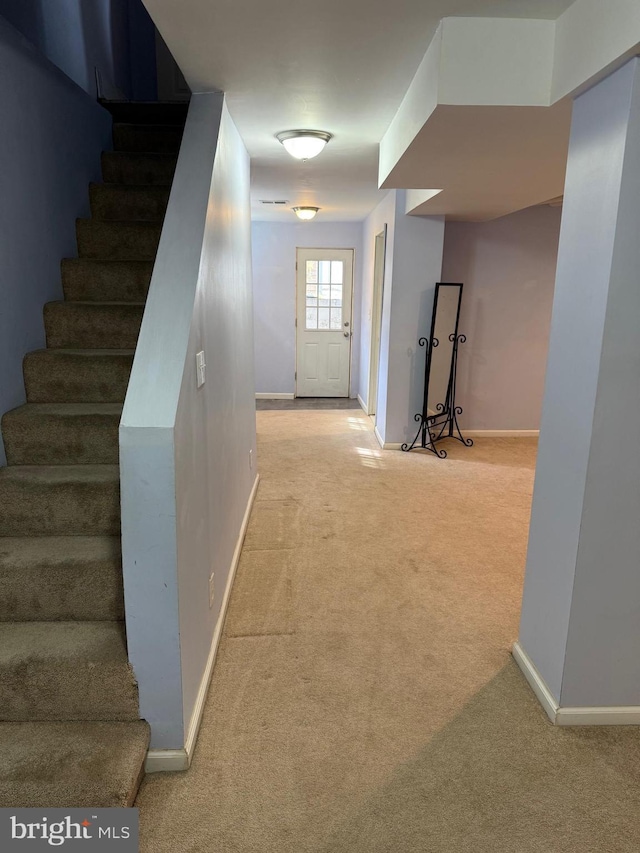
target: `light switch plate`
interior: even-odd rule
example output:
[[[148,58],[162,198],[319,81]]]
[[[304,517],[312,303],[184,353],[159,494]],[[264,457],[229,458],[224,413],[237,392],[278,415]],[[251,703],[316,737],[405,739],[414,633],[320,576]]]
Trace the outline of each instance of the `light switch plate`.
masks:
[[[205,383],[205,356],[204,351],[199,351],[201,352],[196,353],[196,366],[197,386],[198,388],[202,387]]]

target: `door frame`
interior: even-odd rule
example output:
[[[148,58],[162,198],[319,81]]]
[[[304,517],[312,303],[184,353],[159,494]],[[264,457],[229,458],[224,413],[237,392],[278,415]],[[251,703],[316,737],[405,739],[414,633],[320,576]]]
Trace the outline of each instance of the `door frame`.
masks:
[[[384,294],[384,285],[386,265],[387,226],[385,222],[382,231],[375,235],[374,242],[373,286],[372,297],[370,347],[369,362],[369,377],[367,401],[367,415],[376,415],[379,380],[380,350],[382,325],[382,313]],[[379,265],[381,267],[379,276],[377,273]],[[378,250],[380,244],[381,248],[380,254]]]
[[[351,399],[351,390],[353,347],[354,313],[356,278],[355,272],[356,256],[355,247],[296,246],[296,254],[294,284],[294,326],[295,330],[294,345],[294,398],[298,397],[297,391],[298,387],[297,381],[298,365],[298,265],[300,251],[350,251],[352,255],[352,275],[350,309],[350,324],[351,334],[349,340],[349,369],[347,394],[346,399]]]

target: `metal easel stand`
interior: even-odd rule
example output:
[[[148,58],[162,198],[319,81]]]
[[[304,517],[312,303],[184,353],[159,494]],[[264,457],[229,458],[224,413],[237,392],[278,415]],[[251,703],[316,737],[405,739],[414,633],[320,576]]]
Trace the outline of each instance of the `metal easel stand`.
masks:
[[[423,413],[419,413],[414,416],[414,420],[420,424],[416,436],[411,444],[403,443],[401,449],[409,453],[415,446],[420,438],[420,447],[433,453],[441,459],[447,458],[447,453],[444,449],[436,447],[437,443],[446,438],[452,438],[459,441],[467,447],[473,446],[473,440],[462,436],[457,416],[463,413],[462,407],[455,405],[455,393],[457,373],[458,345],[467,342],[464,334],[457,335],[451,334],[448,339],[453,343],[452,364],[451,373],[448,388],[446,402],[437,404],[437,415],[427,415],[427,406],[425,401]],[[419,338],[419,346],[425,346],[428,342],[427,338]],[[438,347],[439,341],[434,336],[431,347]]]

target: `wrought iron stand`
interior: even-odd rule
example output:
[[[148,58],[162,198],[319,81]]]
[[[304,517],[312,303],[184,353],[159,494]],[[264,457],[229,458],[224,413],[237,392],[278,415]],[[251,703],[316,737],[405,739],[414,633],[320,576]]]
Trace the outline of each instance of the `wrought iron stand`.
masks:
[[[463,408],[455,405],[455,394],[457,370],[458,346],[466,342],[466,336],[462,334],[451,334],[448,339],[453,343],[452,364],[450,376],[445,403],[438,403],[436,407],[437,413],[433,415],[428,415],[427,402],[428,374],[426,378],[423,412],[415,415],[414,420],[420,424],[416,436],[411,444],[406,443],[401,446],[402,450],[407,452],[412,450],[417,444],[420,438],[420,447],[430,451],[440,458],[447,458],[447,453],[444,449],[436,447],[436,443],[446,438],[452,438],[459,441],[467,447],[473,446],[473,439],[463,438],[458,421],[458,415],[462,414]],[[427,371],[429,371],[432,349],[439,345],[438,339],[433,337],[430,347],[428,339],[423,337],[419,339],[419,346],[428,346],[427,353]]]

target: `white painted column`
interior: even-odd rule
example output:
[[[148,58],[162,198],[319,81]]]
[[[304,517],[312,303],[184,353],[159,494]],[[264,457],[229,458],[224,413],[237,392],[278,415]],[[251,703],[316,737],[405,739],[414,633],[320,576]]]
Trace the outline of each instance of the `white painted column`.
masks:
[[[640,722],[640,66],[637,57],[575,100],[574,106],[540,440],[519,640],[513,652],[552,718],[558,724]]]

